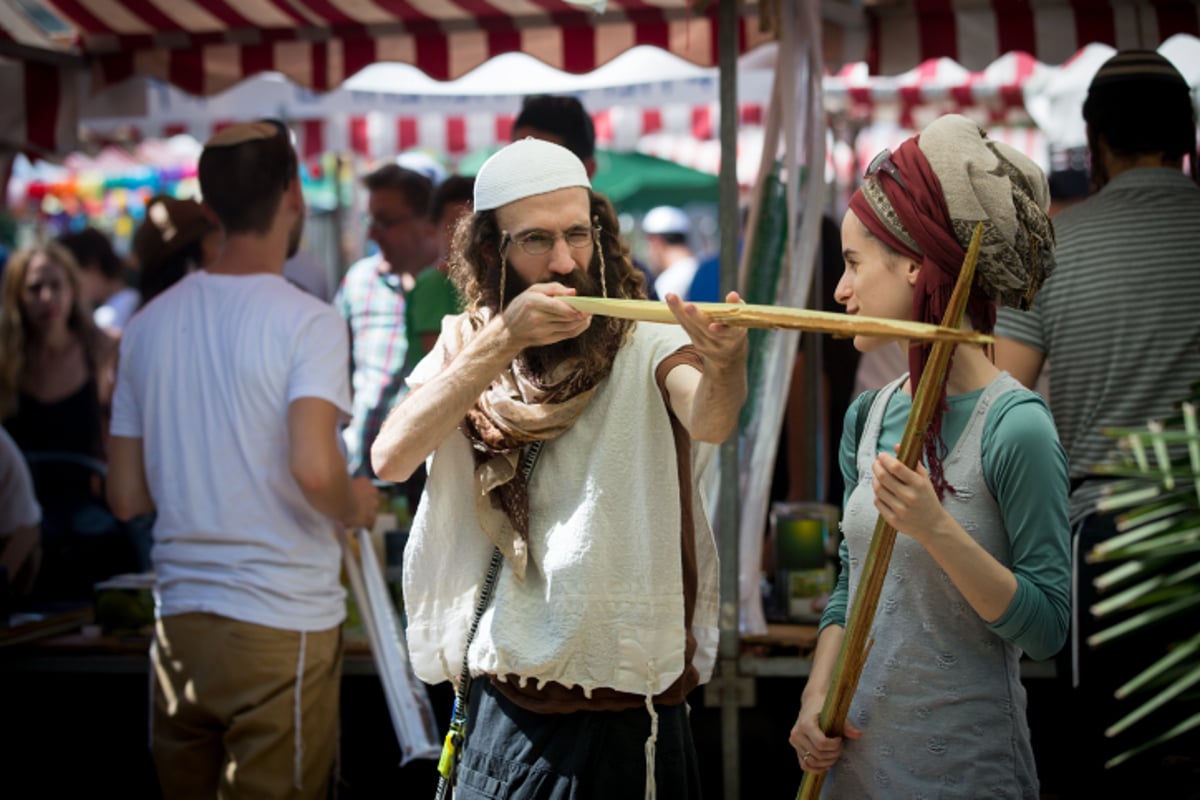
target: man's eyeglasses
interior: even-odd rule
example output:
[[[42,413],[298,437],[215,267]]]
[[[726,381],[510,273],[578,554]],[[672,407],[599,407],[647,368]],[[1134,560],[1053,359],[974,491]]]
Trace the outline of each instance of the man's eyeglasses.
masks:
[[[571,248],[582,249],[593,243],[593,229],[585,227],[574,227],[560,234],[537,230],[521,234],[515,237],[506,235],[507,239],[519,245],[523,251],[530,255],[543,255],[549,253],[553,248],[557,239],[561,236]]]
[[[864,177],[869,178],[877,176],[880,171],[888,175],[898,183],[902,190],[907,191],[907,187],[902,179],[898,168],[892,160],[892,154],[890,150],[885,148],[878,153],[872,160],[868,166],[866,171]]]

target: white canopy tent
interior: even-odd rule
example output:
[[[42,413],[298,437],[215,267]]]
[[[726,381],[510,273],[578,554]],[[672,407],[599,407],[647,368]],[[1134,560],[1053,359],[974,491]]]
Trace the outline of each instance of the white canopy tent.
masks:
[[[271,114],[293,122],[301,152],[310,157],[326,150],[355,153],[375,160],[416,146],[449,162],[507,140],[523,96],[540,93],[572,94],[594,114],[599,145],[618,151],[636,150],[714,173],[720,169],[721,145],[715,135],[720,117],[717,68],[700,67],[655,47],[635,47],[586,75],[568,74],[520,52],[499,55],[452,82],[435,81],[410,64],[378,63],[367,67],[332,92],[314,93],[278,73],[260,73],[219,94],[202,98],[151,78],[137,78],[109,88],[85,100],[81,113],[82,138],[94,147],[109,142],[128,143],[186,133],[201,141],[228,122]],[[950,112],[968,113],[1003,137],[1003,127],[1032,125],[1024,109],[1023,86],[1058,70],[1023,54],[1009,52],[978,73],[945,58],[933,59],[897,76],[869,76],[865,62],[850,64],[823,79],[823,104],[831,118],[850,117],[869,131],[861,140],[868,149],[891,131],[919,128],[933,117]],[[763,120],[771,89],[776,46],[769,42],[740,57],[738,75],[738,183],[751,186],[756,178],[763,138]],[[830,182],[851,183],[863,148],[831,147],[827,170]],[[1015,135],[1008,137],[1041,163],[1045,163],[1044,143],[1035,136]]]
[[[713,137],[719,117],[717,68],[702,68],[658,48],[643,46],[628,50],[589,74],[577,75],[563,72],[523,53],[503,53],[454,81],[434,81],[413,65],[393,62],[370,65],[332,91],[316,94],[278,73],[260,73],[215,96],[199,97],[151,78],[137,78],[105,90],[84,102],[80,122],[85,141],[129,141],[187,133],[202,141],[223,124],[270,114],[292,122],[300,137],[299,148],[308,157],[325,150],[357,153],[374,160],[417,146],[452,162],[472,151],[488,148],[505,140],[524,97],[536,93],[575,95],[596,118],[599,144],[613,149],[634,150],[641,135],[661,131]],[[767,69],[740,69],[738,79],[739,97],[750,118],[758,117],[769,96],[772,76]]]

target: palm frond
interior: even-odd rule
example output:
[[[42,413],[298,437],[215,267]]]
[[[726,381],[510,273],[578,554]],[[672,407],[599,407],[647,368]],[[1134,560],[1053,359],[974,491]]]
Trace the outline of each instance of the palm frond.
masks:
[[[1196,729],[1200,729],[1200,713],[1198,713],[1172,727],[1163,733],[1154,737],[1142,744],[1122,753],[1106,762],[1106,768],[1112,768],[1134,757],[1151,749],[1162,745],[1184,734]]]
[[[1113,562],[1093,583],[1103,596],[1090,610],[1097,619],[1112,619],[1111,623],[1087,639],[1091,647],[1110,644],[1136,633],[1162,655],[1137,675],[1131,675],[1117,691],[1117,698],[1138,703],[1105,730],[1111,738],[1131,730],[1146,730],[1140,742],[1106,763],[1111,768],[1200,728],[1200,576],[1200,425],[1196,424],[1200,385],[1193,386],[1193,396],[1179,405],[1179,413],[1167,419],[1149,422],[1144,428],[1105,430],[1119,444],[1120,458],[1097,468],[1094,473],[1111,479],[1096,509],[1116,513],[1117,534],[1094,547],[1086,556],[1089,562]]]

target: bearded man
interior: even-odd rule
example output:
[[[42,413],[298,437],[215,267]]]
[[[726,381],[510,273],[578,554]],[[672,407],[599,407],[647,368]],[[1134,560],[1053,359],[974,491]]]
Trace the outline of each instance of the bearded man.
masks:
[[[372,449],[373,467],[385,480],[404,480],[429,456],[429,478],[405,553],[403,578],[409,652],[417,675],[429,684],[458,679],[464,656],[471,676],[465,747],[457,774],[456,797],[631,797],[656,790],[660,797],[698,797],[698,771],[685,702],[687,694],[710,676],[717,646],[717,553],[693,472],[693,441],[719,443],[733,433],[746,391],[746,331],[718,325],[674,295],[665,299],[679,325],[643,324],[583,314],[560,298],[573,295],[643,298],[643,279],[631,264],[610,203],[592,191],[582,161],[560,145],[527,138],[501,149],[476,175],[474,213],[461,219],[451,271],[468,310],[445,320],[437,345],[409,376],[410,395],[390,413]],[[492,601],[482,613],[468,648],[477,599],[494,551],[502,553]],[[541,449],[531,473],[525,456],[536,442]]]

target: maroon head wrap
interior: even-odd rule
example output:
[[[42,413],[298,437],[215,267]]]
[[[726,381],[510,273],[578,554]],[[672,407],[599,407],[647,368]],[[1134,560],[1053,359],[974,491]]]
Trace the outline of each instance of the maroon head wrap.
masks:
[[[890,247],[921,265],[914,291],[911,320],[941,325],[966,252],[956,237],[941,184],[914,136],[906,141],[892,154],[882,153],[876,159],[865,183],[851,198],[850,208],[869,231]],[[946,407],[946,389],[943,383],[934,416],[926,433],[923,448],[932,481],[940,499],[948,488],[941,464],[945,449],[941,436],[941,420]],[[980,290],[977,275],[968,301],[967,314],[978,331],[989,332],[994,328],[996,316],[995,304]],[[927,343],[911,342],[908,354],[910,377],[914,392],[919,383],[932,346]]]

